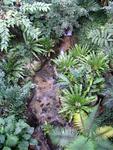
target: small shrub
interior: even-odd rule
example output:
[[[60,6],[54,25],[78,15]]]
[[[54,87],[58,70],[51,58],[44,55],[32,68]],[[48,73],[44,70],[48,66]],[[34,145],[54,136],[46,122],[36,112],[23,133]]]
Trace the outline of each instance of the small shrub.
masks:
[[[0,118],[0,149],[9,150],[13,149],[24,150],[28,150],[28,148],[30,144],[32,145],[33,143],[33,145],[37,144],[37,141],[36,140],[32,138],[32,135],[34,131],[34,128],[30,127],[27,123],[24,122],[24,120],[19,120],[17,121],[15,117],[16,116],[10,116],[6,118]]]

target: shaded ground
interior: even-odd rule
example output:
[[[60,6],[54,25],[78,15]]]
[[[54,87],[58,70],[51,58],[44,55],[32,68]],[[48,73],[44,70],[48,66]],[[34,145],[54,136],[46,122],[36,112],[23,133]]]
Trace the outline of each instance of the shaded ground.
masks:
[[[46,121],[51,122],[61,122],[61,120],[58,114],[59,106],[60,108],[60,103],[58,93],[58,88],[55,83],[55,71],[53,66],[49,63],[48,63],[38,72],[37,72],[34,78],[34,83],[36,84],[35,93],[32,100],[30,104],[30,108],[32,109],[32,112],[35,116],[38,122],[38,123],[42,124]]]
[[[36,85],[36,86],[33,97],[29,105],[28,110],[28,119],[31,125],[36,127],[34,135],[36,139],[40,142],[41,147],[37,149],[40,150],[49,150],[51,146],[49,147],[47,140],[43,133],[43,132],[40,127],[40,126],[46,122],[48,122],[54,125],[63,125],[64,123],[64,122],[58,113],[60,106],[60,102],[58,94],[58,86],[56,85],[55,78],[55,71],[54,66],[51,65],[49,61],[41,70],[37,72],[34,78],[34,82]],[[51,150],[53,150],[52,148]]]

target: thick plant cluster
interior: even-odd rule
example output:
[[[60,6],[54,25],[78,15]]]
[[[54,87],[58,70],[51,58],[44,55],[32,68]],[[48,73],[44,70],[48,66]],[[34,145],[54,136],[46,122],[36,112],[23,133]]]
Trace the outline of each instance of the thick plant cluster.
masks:
[[[94,12],[99,10],[99,5],[93,0],[94,1],[86,0],[67,0],[69,1],[63,0],[51,0],[51,7],[50,11],[47,14],[47,22],[44,22],[43,27],[45,28],[44,32],[45,30],[47,33],[47,35],[55,34],[59,37],[60,36],[64,33],[64,29],[69,27],[72,31],[74,26],[75,27],[77,28],[80,27],[79,20],[82,16],[83,17],[89,18],[89,14],[90,12]]]
[[[32,76],[31,72],[32,68],[38,68],[40,63],[40,56],[48,56],[48,54],[52,50],[53,44],[52,39],[49,39],[42,36],[40,26],[36,26],[31,16],[35,15],[39,15],[47,13],[50,9],[51,5],[44,2],[31,1],[9,0],[4,0],[0,2],[0,61],[0,117],[1,115],[0,122],[0,149],[7,150],[28,150],[31,144],[32,147],[37,145],[37,140],[31,138],[34,131],[34,129],[28,125],[24,119],[27,117],[25,115],[27,103],[28,98],[31,96],[31,91],[34,87],[34,84],[32,84],[31,79],[28,75]],[[36,66],[31,67],[31,63],[34,59],[37,62]],[[37,19],[37,24],[39,21]]]
[[[54,150],[113,150],[113,145],[112,141],[113,135],[113,128],[112,123],[113,119],[112,114],[113,96],[112,92],[113,86],[113,48],[112,50],[113,42],[113,2],[109,0],[21,0],[2,0],[0,3],[0,150],[25,150],[44,149],[47,143]],[[54,102],[48,103],[46,110],[43,106],[46,104],[46,96],[52,96],[47,93],[51,92],[51,88],[47,91],[41,87],[37,87],[39,82],[43,82],[45,88],[46,79],[45,78],[41,81],[33,76],[39,71],[40,79],[42,79],[45,73],[49,63],[56,66],[56,77],[48,77],[49,73],[47,73],[47,84],[53,88],[53,80],[56,80],[55,90],[56,94],[53,93],[52,98],[56,96],[55,100],[58,99],[59,114],[62,119],[61,120],[56,116],[52,118],[53,122],[47,122],[37,125],[39,121],[37,112],[35,122],[37,126],[36,130],[28,125],[26,121],[31,122],[27,119],[26,112],[30,111],[32,119],[35,119],[35,112],[32,108],[31,103],[29,104],[28,99],[32,97],[31,91],[36,92],[36,95],[42,95],[40,102],[36,96],[33,100],[34,103],[36,98],[36,108],[39,108],[39,102],[43,113],[44,112],[49,111],[50,107],[54,105]],[[66,44],[64,39],[67,38],[69,45],[75,36],[79,40],[75,44],[75,46],[70,45],[71,48],[66,50],[63,54],[57,54],[61,43]],[[37,141],[31,137],[36,136]],[[44,98],[44,105],[41,102]],[[36,82],[37,86],[31,82]],[[34,131],[38,132],[38,137]],[[42,71],[43,65],[45,70]],[[57,92],[56,87],[60,90]],[[45,91],[40,94],[38,92]]]
[[[14,85],[10,85],[8,81],[6,80],[5,79],[5,74],[1,69],[0,71],[0,106],[3,107],[3,106],[6,107],[7,110],[9,114],[13,114],[14,113],[18,116],[22,114],[25,108],[25,104],[27,100],[27,99],[30,95],[30,89],[33,88],[33,84],[29,82],[27,83],[22,87],[18,85],[15,82]]]
[[[18,120],[17,122],[15,116],[11,115],[13,116],[10,116],[6,118],[0,118],[0,149],[7,150],[15,149],[22,150],[22,149],[24,150],[28,150],[29,144],[33,145],[37,144],[37,141],[36,140],[32,138],[32,133],[34,132],[34,128],[31,127],[26,123],[22,120]]]
[[[76,111],[85,109],[86,111],[88,110],[85,104],[86,104],[92,101],[92,100],[96,100],[96,95],[103,90],[104,86],[104,79],[102,76],[102,75],[108,68],[108,59],[105,55],[104,53],[100,52],[95,53],[93,50],[93,52],[89,52],[92,51],[86,46],[82,46],[78,45],[70,51],[69,54],[65,54],[60,56],[55,60],[54,61],[56,64],[58,68],[59,73],[59,83],[61,87],[63,87],[62,99],[62,103],[63,107],[61,111],[62,113],[63,111],[66,116],[66,113],[72,117]],[[63,73],[63,74],[60,73],[64,72]],[[71,62],[70,60],[71,58]]]
[[[51,5],[39,2],[36,2],[32,4],[22,4],[22,5],[19,9],[19,11],[15,9],[6,11],[4,15],[4,18],[0,19],[0,24],[1,32],[0,30],[1,44],[1,51],[6,50],[7,50],[8,45],[11,35],[9,34],[10,30],[10,28],[14,28],[15,26],[19,28],[20,28],[21,31],[29,37],[31,37],[31,38],[36,40],[36,38],[37,40],[40,34],[39,28],[35,28],[30,20],[27,15],[27,14],[31,13],[29,14],[37,13],[35,12],[40,11],[47,12],[49,10],[49,6]]]

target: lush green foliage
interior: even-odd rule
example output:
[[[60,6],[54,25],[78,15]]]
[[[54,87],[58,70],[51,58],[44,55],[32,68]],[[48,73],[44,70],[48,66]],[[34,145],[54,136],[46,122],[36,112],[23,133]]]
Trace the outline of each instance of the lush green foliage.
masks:
[[[89,101],[94,100],[95,97],[86,97],[85,93],[83,92],[82,85],[75,85],[74,87],[70,87],[68,91],[67,89],[63,90],[63,97],[61,99],[62,103],[62,107],[63,107],[60,112],[64,113],[66,115],[70,115],[70,118],[72,118],[75,112],[79,110],[84,110],[84,109],[88,110],[86,106],[84,106],[85,104],[91,102]]]
[[[54,61],[57,66],[58,70],[60,74],[58,75],[59,79],[59,81],[58,81],[60,85],[63,89],[61,93],[61,101],[62,105],[61,110],[60,112],[64,114],[64,116],[68,116],[71,120],[74,116],[74,113],[78,111],[84,111],[88,113],[90,109],[90,105],[85,105],[91,102],[96,100],[96,95],[103,91],[104,85],[104,79],[102,76],[104,72],[108,69],[108,60],[107,56],[105,56],[103,52],[98,53],[100,52],[95,53],[94,50],[92,53],[91,50],[87,47],[89,46],[82,46],[78,45],[76,46],[70,50],[69,54],[60,55],[57,59],[54,60]]]
[[[24,120],[20,120],[16,121],[16,118],[14,116],[10,116],[6,118],[0,118],[0,149],[2,148],[3,150],[7,149],[8,150],[14,149],[23,150],[28,150],[29,144],[33,145],[38,143],[37,142],[37,141],[31,137],[32,133],[34,132],[34,128],[30,127],[27,123],[24,122]]]
[[[8,111],[8,113],[14,114],[12,113],[14,113],[18,116],[22,114],[24,110],[26,105],[26,101],[30,94],[30,89],[33,87],[31,83],[30,82],[26,84],[22,87],[18,85],[17,84],[13,85],[8,84],[4,77],[4,75],[5,75],[3,71],[0,71],[0,105],[5,107]]]
[[[67,127],[65,132],[65,129],[60,129],[56,128],[55,130],[50,133],[50,136],[53,141],[54,144],[58,144],[62,146],[66,150],[75,150],[82,149],[84,150],[84,148],[90,150],[101,150],[103,149],[108,150],[106,149],[111,150],[113,147],[113,145],[106,139],[113,136],[113,128],[109,126],[105,126],[98,128],[97,127],[94,122],[96,116],[95,116],[97,112],[97,108],[96,107],[94,111],[93,111],[85,122],[82,120],[84,120],[83,116],[80,117],[82,125],[84,130],[82,131],[82,135],[78,135],[78,133],[76,132],[71,133],[73,132],[69,129]],[[103,143],[104,141],[104,145]]]
[[[14,28],[15,26],[19,28],[20,30],[21,31],[29,37],[33,39],[31,40],[35,40],[38,39],[38,38],[40,34],[40,32],[39,28],[35,28],[35,26],[33,26],[33,24],[30,20],[28,16],[29,14],[36,13],[40,11],[48,12],[46,11],[49,10],[49,6],[51,5],[39,2],[35,2],[32,4],[22,4],[22,7],[19,8],[19,11],[15,9],[11,10],[7,10],[6,12],[6,16],[4,13],[4,17],[0,19],[0,26],[1,32],[0,30],[1,44],[1,51],[6,50],[7,50],[8,44],[11,36],[9,32],[10,32],[10,28]]]
[[[95,11],[99,10],[99,5],[93,0],[92,1],[88,0],[68,0],[70,1],[64,0],[52,0],[48,2],[51,2],[51,8],[48,14],[47,15],[47,21],[44,21],[44,26],[42,27],[46,28],[43,30],[46,31],[47,35],[55,34],[59,37],[60,36],[64,33],[64,28],[70,27],[70,29],[73,29],[73,27],[77,27],[76,28],[80,27],[79,21],[78,21],[82,16],[89,18],[89,13],[93,11],[95,12]]]
[[[60,106],[59,113],[65,120],[66,124],[65,128],[53,128],[55,127],[46,121],[44,125],[39,125],[39,128],[44,131],[44,136],[49,135],[54,145],[59,145],[59,149],[72,150],[86,149],[89,150],[109,150],[113,149],[113,146],[108,139],[113,137],[113,129],[111,125],[111,115],[107,113],[109,108],[111,112],[112,97],[113,98],[112,90],[113,86],[113,81],[109,77],[109,81],[106,77],[107,71],[112,73],[113,65],[112,59],[113,57],[112,49],[113,43],[113,29],[112,25],[113,17],[112,19],[113,11],[113,2],[106,0],[102,1],[92,0],[27,0],[20,1],[14,0],[4,0],[0,2],[0,57],[0,115],[7,118],[0,118],[0,149],[7,150],[15,149],[20,150],[27,150],[30,144],[34,145],[38,143],[31,138],[34,130],[20,118],[25,118],[24,113],[26,109],[27,99],[30,95],[31,88],[35,86],[28,80],[33,80],[29,77],[32,71],[37,71],[39,66],[43,66],[41,62],[46,62],[48,56],[51,60],[51,51],[53,54],[58,47],[57,42],[61,39],[68,29],[77,36],[79,43],[75,43],[76,45],[68,51],[54,59],[53,60],[54,63],[58,72],[58,84],[60,89],[59,93],[60,101]],[[102,96],[105,94],[104,100],[100,97],[99,99],[100,92]],[[32,67],[34,61],[38,67]],[[93,106],[97,105],[97,106],[92,114]],[[103,113],[104,106],[107,112]],[[36,113],[33,110],[33,115]],[[44,108],[43,111],[47,111]]]
[[[17,82],[19,78],[23,78],[24,72],[24,63],[22,59],[21,58],[20,56],[15,53],[16,54],[12,54],[8,55],[6,59],[1,60],[0,64],[0,68],[3,72],[4,70],[5,76],[5,77],[8,81],[9,82],[13,81],[11,82]]]

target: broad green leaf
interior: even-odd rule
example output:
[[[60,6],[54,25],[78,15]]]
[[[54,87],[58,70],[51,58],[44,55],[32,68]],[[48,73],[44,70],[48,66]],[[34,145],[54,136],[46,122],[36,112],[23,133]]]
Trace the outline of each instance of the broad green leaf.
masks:
[[[3,150],[11,150],[11,148],[9,147],[4,147]]]
[[[19,150],[28,150],[29,144],[29,142],[27,141],[24,141],[20,142],[18,146]]]
[[[0,144],[3,144],[5,141],[5,135],[0,135]]]
[[[6,145],[10,147],[13,147],[17,145],[18,144],[18,140],[19,140],[17,136],[12,135],[8,135],[6,142]]]

